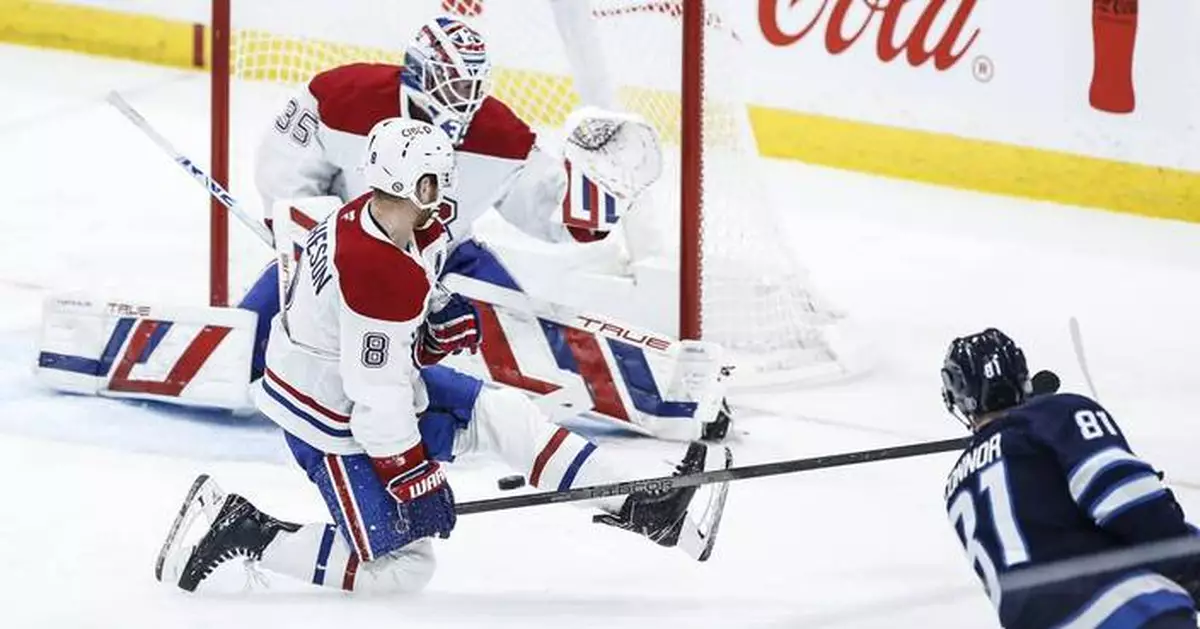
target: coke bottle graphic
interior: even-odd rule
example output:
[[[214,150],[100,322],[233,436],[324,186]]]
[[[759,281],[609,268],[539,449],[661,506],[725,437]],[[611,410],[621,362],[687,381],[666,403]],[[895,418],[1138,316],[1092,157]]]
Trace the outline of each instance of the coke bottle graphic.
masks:
[[[1094,109],[1114,113],[1129,113],[1135,109],[1135,94],[1133,82],[1133,62],[1137,28],[1138,0],[1093,0],[1092,25],[1093,30],[1094,66],[1090,90],[1090,104]]]

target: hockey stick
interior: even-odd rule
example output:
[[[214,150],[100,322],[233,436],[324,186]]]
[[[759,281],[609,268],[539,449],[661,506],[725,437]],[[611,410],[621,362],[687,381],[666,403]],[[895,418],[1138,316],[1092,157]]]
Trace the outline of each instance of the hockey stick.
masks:
[[[1196,555],[1200,555],[1200,537],[1189,536],[1155,542],[1072,558],[1010,572],[1000,578],[1001,591],[1007,592],[1033,588],[1086,576],[1113,571],[1145,566],[1160,561]]]
[[[214,197],[266,244],[271,247],[273,239],[266,226],[250,217],[224,187],[188,158],[182,154],[163,136],[148,123],[142,115],[138,112],[116,91],[111,91],[105,99],[165,152],[191,176],[208,190],[209,194]]]
[[[1077,319],[1073,315],[1069,320],[1069,328],[1076,359],[1092,398],[1099,401],[1099,397],[1093,382],[1085,354],[1080,327]],[[1200,484],[1172,478],[1171,484],[1178,487],[1193,490],[1200,490]]]
[[[559,491],[544,492],[461,503],[456,506],[456,513],[461,515],[578,501],[643,492],[658,492],[713,483],[717,483],[893,459],[912,457],[963,449],[971,437],[950,439],[808,458],[791,460],[689,474],[618,482]]]
[[[1098,395],[1092,379],[1085,355],[1080,328],[1078,321],[1073,315],[1069,320],[1069,329],[1076,360],[1084,377],[1086,384],[1093,399],[1098,399]]]

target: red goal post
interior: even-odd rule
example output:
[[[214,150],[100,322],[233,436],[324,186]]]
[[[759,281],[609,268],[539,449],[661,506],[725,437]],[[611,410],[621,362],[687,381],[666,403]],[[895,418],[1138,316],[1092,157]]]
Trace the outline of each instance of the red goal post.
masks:
[[[741,354],[765,381],[845,375],[849,368],[826,334],[840,317],[813,292],[808,277],[771,217],[762,185],[753,183],[759,159],[740,86],[729,84],[748,69],[735,66],[742,43],[735,19],[748,3],[731,0],[405,0],[212,0],[212,158],[214,178],[225,184],[239,157],[229,134],[244,111],[237,98],[246,83],[301,85],[318,71],[353,61],[401,62],[404,46],[422,22],[444,10],[475,24],[488,40],[495,67],[493,92],[540,132],[557,128],[570,111],[584,102],[643,114],[662,134],[667,166],[653,193],[656,207],[666,218],[664,230],[677,257],[678,293],[670,303],[677,311],[677,329],[663,332],[715,340]],[[211,302],[227,304],[229,289],[228,223],[223,208],[212,206]],[[257,200],[242,176],[232,184],[242,200]],[[264,127],[270,119],[263,114],[258,126]]]

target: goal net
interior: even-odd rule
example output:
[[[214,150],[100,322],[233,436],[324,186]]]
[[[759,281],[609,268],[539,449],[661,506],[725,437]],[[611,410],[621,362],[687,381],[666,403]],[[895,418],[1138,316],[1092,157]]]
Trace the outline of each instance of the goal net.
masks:
[[[570,112],[586,103],[638,113],[659,130],[665,151],[663,177],[652,187],[647,201],[673,273],[686,279],[654,311],[671,313],[664,319],[635,322],[674,336],[678,320],[685,333],[723,344],[739,364],[735,382],[752,385],[834,378],[847,374],[849,367],[833,339],[841,317],[818,296],[782,230],[763,181],[759,181],[759,156],[740,84],[751,68],[741,62],[744,32],[736,20],[753,12],[737,0],[707,0],[695,29],[703,54],[684,50],[684,11],[680,0],[379,0],[329,0],[325,12],[312,9],[326,0],[231,0],[230,66],[233,156],[252,154],[252,147],[236,147],[239,138],[255,139],[272,118],[272,110],[240,100],[256,84],[297,87],[322,70],[355,61],[402,62],[404,47],[424,21],[443,11],[466,19],[486,37],[493,65],[492,92],[540,133],[553,138]],[[680,147],[690,133],[693,141],[694,170],[680,156]],[[236,181],[250,179],[237,163],[231,166]],[[684,75],[698,98],[685,100]],[[695,225],[681,235],[681,225]]]

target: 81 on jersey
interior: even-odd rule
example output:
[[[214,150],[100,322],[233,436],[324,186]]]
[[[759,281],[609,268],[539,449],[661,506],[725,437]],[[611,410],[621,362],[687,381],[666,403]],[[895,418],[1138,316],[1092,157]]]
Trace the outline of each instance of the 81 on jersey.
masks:
[[[964,483],[949,505],[948,514],[951,523],[959,534],[970,563],[979,569],[986,590],[994,606],[999,609],[1001,597],[997,564],[1007,569],[1030,560],[1028,549],[1015,518],[1004,459],[1000,458],[977,474],[977,483]]]

